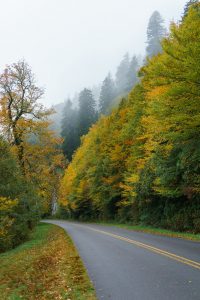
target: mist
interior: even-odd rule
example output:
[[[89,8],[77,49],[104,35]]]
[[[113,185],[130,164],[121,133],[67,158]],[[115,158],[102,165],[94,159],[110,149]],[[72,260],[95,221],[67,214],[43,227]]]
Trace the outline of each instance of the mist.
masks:
[[[69,97],[73,98],[74,94],[79,92],[85,87],[92,87],[100,84],[109,71],[115,76],[117,67],[126,52],[133,54],[144,56],[145,54],[146,31],[149,18],[154,11],[158,10],[165,21],[165,26],[168,28],[171,21],[177,22],[181,17],[186,0],[171,0],[167,1],[153,0],[142,2],[134,0],[111,0],[107,1],[87,0],[83,1],[79,0],[72,1],[68,0],[28,0],[8,0],[1,2],[0,20],[1,24],[0,28],[1,44],[0,69],[2,70],[6,64],[10,64],[24,58],[32,68],[35,74],[39,85],[45,87],[45,95],[42,100],[45,105],[48,106],[62,102]]]

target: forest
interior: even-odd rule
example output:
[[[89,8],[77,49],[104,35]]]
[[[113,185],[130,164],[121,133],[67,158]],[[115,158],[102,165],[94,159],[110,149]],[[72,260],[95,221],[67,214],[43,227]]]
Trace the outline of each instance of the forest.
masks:
[[[89,133],[81,137],[81,146],[76,150],[61,182],[59,201],[61,205],[60,212],[63,216],[83,220],[115,220],[119,222],[129,222],[135,224],[144,224],[177,230],[199,232],[200,228],[200,146],[199,142],[200,128],[200,90],[199,86],[200,70],[200,49],[199,45],[200,37],[200,19],[199,4],[194,4],[189,10],[185,9],[185,14],[180,24],[171,24],[170,32],[161,42],[162,51],[156,47],[159,40],[155,38],[156,33],[163,34],[161,23],[156,28],[154,19],[148,30],[149,35],[148,58],[139,72],[140,79],[128,95],[121,100],[119,107],[115,109],[108,115],[101,115],[98,121],[90,128]]]
[[[147,30],[147,41],[146,56],[143,60],[134,55],[126,54],[117,69],[115,77],[110,73],[105,77],[96,95],[92,89],[85,88],[78,94],[77,107],[72,103],[72,99],[68,99],[62,108],[60,125],[55,124],[56,115],[54,109],[46,109],[40,102],[45,90],[37,86],[33,72],[25,60],[7,66],[0,76],[0,241],[0,253],[13,248],[29,238],[30,233],[41,218],[50,216],[87,221],[113,221],[134,224],[142,224],[180,231],[200,232],[200,8],[199,1],[188,1],[181,22],[171,24],[169,34],[165,29],[161,15],[157,11],[152,14]]]

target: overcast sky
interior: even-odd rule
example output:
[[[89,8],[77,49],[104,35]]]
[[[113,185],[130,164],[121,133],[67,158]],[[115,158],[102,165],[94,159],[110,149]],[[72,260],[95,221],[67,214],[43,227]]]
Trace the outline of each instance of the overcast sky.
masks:
[[[0,70],[2,71],[6,64],[10,64],[24,58],[32,68],[40,85],[44,87],[46,91],[43,101],[44,105],[49,105],[61,102],[69,96],[79,91],[84,87],[90,87],[101,82],[110,70],[114,74],[117,66],[127,50],[130,54],[144,54],[146,35],[146,30],[149,18],[153,11],[158,10],[166,22],[167,27],[172,19],[176,21],[180,19],[186,0],[148,0],[144,1],[132,0],[0,0],[0,36],[1,40],[0,63]]]

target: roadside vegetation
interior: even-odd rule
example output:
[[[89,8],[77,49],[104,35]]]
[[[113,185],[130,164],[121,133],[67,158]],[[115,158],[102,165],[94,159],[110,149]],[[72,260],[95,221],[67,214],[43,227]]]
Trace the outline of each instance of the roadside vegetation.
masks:
[[[35,300],[61,299],[82,300],[92,300],[96,299],[95,294],[84,267],[76,250],[71,240],[66,234],[64,230],[54,225],[42,223],[38,225],[32,235],[31,239],[23,244],[12,250],[0,255],[0,263],[1,267],[0,278],[0,294],[2,300],[16,300],[20,299]]]
[[[200,241],[200,234],[194,234],[190,232],[178,232],[161,228],[158,228],[150,226],[135,225],[127,224],[121,224],[113,222],[107,222],[105,223],[103,222],[102,222],[96,224],[99,224],[107,226],[113,226],[130,230],[141,232],[164,236],[180,238],[182,239],[194,241]]]
[[[43,94],[43,89],[36,86],[34,75],[28,65],[25,61],[21,61],[6,67],[4,71],[0,74],[0,172],[0,253],[13,248],[26,240],[42,215],[49,214],[51,211],[57,195],[58,186],[62,171],[64,161],[62,153],[58,146],[63,141],[53,133],[49,128],[48,118],[53,111],[45,108],[38,102]]]

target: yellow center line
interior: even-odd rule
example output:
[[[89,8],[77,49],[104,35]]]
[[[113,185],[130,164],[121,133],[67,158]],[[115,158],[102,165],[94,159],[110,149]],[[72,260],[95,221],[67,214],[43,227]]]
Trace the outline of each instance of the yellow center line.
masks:
[[[93,231],[106,235],[110,236],[119,240],[121,240],[129,243],[148,250],[164,256],[190,266],[192,267],[200,270],[200,263],[186,258],[169,252],[150,245],[139,242],[135,240],[131,239],[118,235],[105,231],[93,228],[88,226],[84,226]],[[81,226],[83,225],[79,225],[77,226]]]

